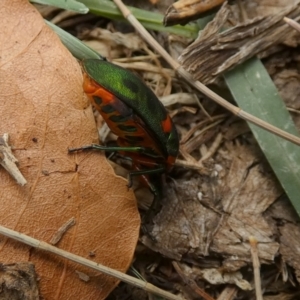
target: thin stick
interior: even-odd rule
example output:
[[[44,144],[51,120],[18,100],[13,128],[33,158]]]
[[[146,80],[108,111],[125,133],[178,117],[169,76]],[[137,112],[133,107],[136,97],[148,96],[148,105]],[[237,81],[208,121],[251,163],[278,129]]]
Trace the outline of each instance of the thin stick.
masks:
[[[261,287],[260,268],[260,264],[258,256],[257,243],[258,243],[256,238],[254,236],[250,236],[249,238],[251,253],[252,260],[254,273],[255,290],[256,294],[256,300],[263,300],[262,292]]]
[[[116,278],[122,281],[143,289],[149,292],[165,298],[173,300],[185,300],[181,297],[177,296],[165,291],[158,288],[151,284],[141,280],[135,278],[116,270],[106,267],[102,265],[79,256],[64,250],[60,249],[49,244],[45,242],[38,240],[26,235],[2,226],[0,226],[0,234],[8,237],[33,247],[42,250],[52,253],[64,258],[108,275]]]
[[[299,32],[300,32],[300,24],[298,23],[294,20],[287,17],[284,17],[284,21],[289,25]]]
[[[199,172],[203,175],[208,175],[210,174],[209,170],[206,169],[203,165],[196,162],[190,162],[185,160],[177,159],[175,165],[175,166],[179,166],[188,169],[195,170]]]
[[[180,144],[185,144],[190,138],[193,134],[207,123],[215,121],[220,119],[224,119],[226,116],[226,114],[221,114],[216,116],[215,116],[198,123],[187,132],[181,139]]]
[[[293,143],[300,145],[300,138],[291,134],[268,123],[254,116],[231,104],[198,81],[195,81],[190,73],[183,69],[183,67],[168,54],[166,50],[162,48],[159,44],[146,30],[132,14],[122,2],[121,0],[113,0],[120,10],[124,16],[134,27],[140,34],[149,44],[153,48],[159,53],[180,76],[185,79],[187,83],[188,83],[220,105],[235,115],[264,129]]]
[[[185,284],[189,286],[195,293],[203,298],[205,299],[203,300],[216,300],[208,294],[202,289],[201,289],[193,279],[186,276],[182,271],[178,262],[173,261],[172,264],[179,276],[181,277]]]
[[[219,124],[223,122],[223,120],[221,119],[219,119],[208,125],[206,127],[199,131],[199,133],[184,144],[183,144],[182,148],[187,152],[189,153],[195,150],[194,144],[200,137],[201,139],[201,135],[210,129],[215,127]]]
[[[217,299],[218,300],[231,300],[235,299],[235,297],[238,291],[238,288],[235,286],[226,286],[224,289],[219,295]]]
[[[51,245],[55,245],[60,241],[63,236],[70,228],[76,224],[75,218],[73,216],[72,218],[68,220],[65,224],[62,225],[52,237],[50,241],[50,243]]]
[[[223,135],[222,133],[218,133],[217,136],[211,146],[207,153],[201,157],[201,159],[197,162],[200,164],[202,163],[214,155],[223,140]]]
[[[20,171],[17,166],[18,161],[13,154],[11,150],[11,148],[9,144],[9,137],[8,133],[4,133],[0,138],[0,163],[5,170],[14,178],[19,185],[23,186],[27,184],[26,180]]]

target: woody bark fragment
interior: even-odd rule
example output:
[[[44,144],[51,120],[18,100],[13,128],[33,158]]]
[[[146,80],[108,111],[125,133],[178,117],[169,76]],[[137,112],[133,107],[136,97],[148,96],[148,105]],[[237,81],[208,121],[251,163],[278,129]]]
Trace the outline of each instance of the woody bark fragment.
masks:
[[[212,11],[221,5],[225,0],[179,0],[171,5],[168,9],[166,13],[163,21],[165,26],[170,26],[178,24],[184,25],[190,21],[197,19],[201,14],[206,13],[212,13]]]
[[[286,16],[297,21],[300,17],[300,1],[291,1],[292,5],[278,6],[278,11],[266,15],[262,15],[248,19],[242,23],[235,17],[233,17],[233,8],[226,3],[222,7],[212,22],[208,24],[201,34],[201,37],[184,50],[179,59],[180,62],[187,71],[193,74],[194,78],[205,84],[213,83],[217,78],[225,72],[233,68],[237,65],[256,55],[261,55],[272,47],[285,43],[290,40],[296,33],[282,20]],[[237,25],[230,28],[228,21]],[[251,14],[247,8],[247,13]],[[219,32],[225,28],[228,28],[221,32]]]

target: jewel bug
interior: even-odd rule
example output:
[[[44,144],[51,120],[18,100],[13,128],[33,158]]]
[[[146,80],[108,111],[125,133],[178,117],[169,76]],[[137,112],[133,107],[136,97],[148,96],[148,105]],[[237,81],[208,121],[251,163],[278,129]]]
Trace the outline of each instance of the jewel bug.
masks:
[[[152,174],[161,174],[168,170],[173,166],[179,151],[179,140],[177,131],[174,124],[163,105],[149,87],[146,86],[141,79],[129,71],[105,60],[97,59],[86,59],[82,61],[82,66],[84,73],[84,80],[83,87],[84,91],[93,105],[99,112],[113,133],[118,136],[117,143],[118,147],[109,147],[98,145],[93,145],[77,148],[69,149],[70,152],[86,149],[95,149],[121,153],[122,156],[130,159],[132,164],[132,169],[129,173],[130,183],[132,176],[141,176],[142,181],[149,186],[155,196],[159,193],[150,178]]]

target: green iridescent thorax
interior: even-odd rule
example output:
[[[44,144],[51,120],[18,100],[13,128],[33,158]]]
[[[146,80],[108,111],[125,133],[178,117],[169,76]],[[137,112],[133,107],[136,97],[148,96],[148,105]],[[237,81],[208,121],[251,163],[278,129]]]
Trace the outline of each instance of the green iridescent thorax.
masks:
[[[166,156],[170,154],[174,156],[178,155],[179,141],[178,135],[174,125],[170,133],[164,133],[161,122],[166,119],[167,113],[164,107],[150,88],[145,85],[141,79],[129,71],[104,60],[92,59],[83,60],[83,66],[86,73],[101,86],[116,96],[127,105],[132,108],[137,115],[144,121],[147,126],[153,133]]]

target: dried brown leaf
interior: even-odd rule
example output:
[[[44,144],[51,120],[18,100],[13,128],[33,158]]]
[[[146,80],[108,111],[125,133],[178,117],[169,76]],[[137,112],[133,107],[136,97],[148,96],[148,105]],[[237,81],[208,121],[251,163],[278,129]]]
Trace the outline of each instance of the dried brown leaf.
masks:
[[[228,152],[224,152],[222,156],[231,161],[229,171],[222,181],[220,193],[222,196],[222,209],[226,214],[223,219],[219,229],[214,238],[213,244],[211,249],[216,252],[235,256],[233,260],[239,260],[250,261],[250,247],[248,242],[249,236],[254,236],[258,241],[258,253],[260,259],[267,262],[273,261],[279,246],[273,237],[273,233],[272,229],[263,216],[263,212],[276,200],[281,193],[281,189],[279,189],[273,176],[263,169],[259,163],[259,157],[258,152],[252,150],[251,147],[239,146],[234,146],[228,142],[227,147]],[[230,268],[228,260],[225,267]]]
[[[195,267],[191,269],[191,273],[195,279],[200,279],[200,278],[204,279],[211,284],[216,285],[230,283],[230,284],[234,284],[243,290],[252,290],[253,288],[249,282],[243,279],[242,273],[238,272],[227,273],[219,269],[208,268],[203,270],[196,267]],[[186,266],[187,270],[188,266]]]
[[[1,205],[0,224],[42,240],[48,242],[62,225],[74,217],[77,224],[67,230],[57,245],[61,248],[119,270],[126,271],[131,262],[138,236],[140,221],[133,192],[128,190],[125,179],[116,176],[102,153],[86,153],[68,154],[68,148],[97,142],[97,134],[91,106],[82,92],[82,77],[80,67],[76,61],[62,45],[57,36],[47,27],[37,11],[27,1],[7,0],[1,3],[0,12],[0,24],[2,29],[0,33],[0,110],[1,114],[0,133],[9,132],[11,137],[11,142],[21,170],[28,182],[27,186],[21,187],[2,169],[0,169],[0,191]],[[42,296],[48,299],[104,299],[118,282],[114,279],[100,274],[60,258],[30,248],[17,242],[2,238],[0,242],[1,258],[2,262],[30,261],[34,263],[40,279],[40,287]],[[90,277],[89,282],[82,282],[75,271],[81,272]],[[94,253],[93,257],[89,257],[89,253]]]
[[[178,185],[172,186],[167,190],[168,194],[168,200],[164,204],[160,213],[155,218],[152,234],[156,242],[154,245],[148,243],[151,242],[145,238],[145,242],[152,248],[173,259],[180,260],[183,255],[208,255],[208,251],[212,237],[212,233],[217,226],[221,215],[207,207],[200,202],[201,194],[208,198],[212,196],[209,182],[206,182],[206,179],[199,178],[195,179],[194,178],[188,181],[177,181]]]
[[[142,240],[149,246],[167,256],[179,260],[184,256],[187,260],[214,253],[222,256],[225,270],[234,272],[251,261],[249,240],[249,236],[255,236],[258,241],[258,254],[262,263],[270,263],[274,261],[275,256],[278,252],[279,245],[274,238],[273,228],[263,215],[264,211],[277,199],[281,192],[273,176],[263,169],[259,161],[259,152],[248,147],[226,143],[215,160],[215,169],[211,171],[212,176],[196,176],[184,181],[178,181],[174,190],[168,189],[168,198],[161,211],[154,220],[154,225],[152,233],[157,243],[153,244],[146,238]]]

